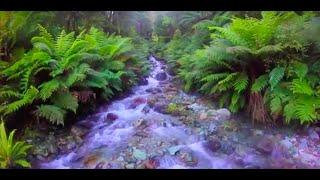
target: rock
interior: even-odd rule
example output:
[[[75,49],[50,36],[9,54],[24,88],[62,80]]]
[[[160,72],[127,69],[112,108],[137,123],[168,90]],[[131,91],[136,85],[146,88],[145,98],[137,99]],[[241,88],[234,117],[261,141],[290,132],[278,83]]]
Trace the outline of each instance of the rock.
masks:
[[[152,159],[148,160],[144,163],[145,168],[148,169],[154,169],[158,167],[159,165],[159,164],[156,160]]]
[[[187,109],[189,109],[195,112],[197,112],[203,109],[204,108],[200,105],[196,103],[194,103],[192,104],[187,106]]]
[[[308,141],[304,138],[303,137],[300,141],[299,146],[300,149],[304,149],[308,148]]]
[[[264,168],[265,165],[266,167],[266,162],[267,162],[265,158],[264,157],[253,154],[249,154],[249,153],[245,155],[242,160],[244,168],[257,169]]]
[[[101,162],[97,164],[95,168],[96,169],[105,169],[106,167],[106,162]]]
[[[308,131],[308,134],[311,139],[315,141],[318,141],[320,139],[318,134],[315,130],[310,128]]]
[[[84,165],[88,168],[91,168],[96,167],[97,162],[99,158],[97,155],[90,155],[86,157],[85,157],[83,161]]]
[[[179,146],[172,146],[174,147],[167,148],[167,152],[168,151],[170,155],[174,155],[179,151],[181,147]]]
[[[201,112],[199,116],[199,120],[206,120],[208,116],[206,112]]]
[[[77,125],[75,125],[71,127],[71,135],[75,136],[76,137],[81,137],[81,138],[87,134],[89,132],[88,129],[82,127]]]
[[[181,149],[178,153],[178,157],[188,166],[194,166],[198,163],[198,159],[195,156],[193,151],[189,149]]]
[[[154,105],[154,110],[157,112],[167,114],[166,107],[166,105],[161,103],[158,103]]]
[[[156,73],[155,79],[157,79],[159,81],[163,81],[167,79],[167,74],[165,72],[161,72],[157,74]]]
[[[218,128],[214,123],[210,123],[210,124],[208,128],[208,134],[211,135],[219,133],[218,132]]]
[[[94,122],[93,121],[85,120],[86,121],[81,121],[78,123],[76,124],[78,125],[85,128],[90,129],[94,126]]]
[[[233,143],[227,142],[221,142],[221,151],[226,154],[229,155],[230,155],[235,151],[235,147],[231,144]]]
[[[221,147],[221,145],[220,141],[216,138],[211,138],[205,145],[207,148],[213,152],[214,152],[218,151]]]
[[[160,93],[163,91],[159,88],[150,88],[146,89],[146,92],[152,93],[153,94]]]
[[[139,119],[133,122],[133,126],[136,128],[145,128],[147,124],[146,120],[142,119]]]
[[[292,150],[293,147],[294,149],[294,145],[287,139],[283,139],[285,140],[281,140],[279,143],[284,149],[288,151]]]
[[[253,136],[263,136],[263,134],[264,134],[262,130],[254,130],[253,132]]]
[[[117,114],[113,113],[108,113],[105,119],[105,121],[114,121],[119,118]]]
[[[279,146],[275,146],[274,150],[272,152],[270,159],[270,164],[272,168],[294,168],[296,165],[296,163],[290,159],[290,158],[287,151],[282,148],[284,147]]]
[[[274,139],[273,141],[272,137],[263,137],[257,144],[257,150],[263,153],[267,154],[271,154],[272,151],[274,147]]]
[[[133,151],[133,157],[137,159],[138,160],[146,160],[147,158],[147,156],[145,152],[141,150],[134,148]]]
[[[130,104],[129,109],[133,109],[142,104],[146,103],[148,101],[144,98],[142,97],[138,97],[132,100],[134,101]]]
[[[300,152],[300,161],[304,164],[309,166],[309,167],[313,165],[311,165],[314,161],[318,161],[319,159],[319,158],[311,154],[304,152]]]
[[[134,169],[135,168],[135,164],[133,163],[132,163],[125,165],[125,168],[128,169]]]
[[[149,105],[148,104],[145,106],[144,107],[142,110],[143,113],[149,113],[150,109],[151,109]]]
[[[230,111],[228,109],[222,108],[224,109],[220,109],[216,111],[218,119],[222,121],[227,120],[229,120],[231,115]]]
[[[142,79],[141,77],[138,83],[138,85],[148,85],[148,81],[146,77],[142,77]]]
[[[96,122],[100,120],[100,115],[102,114],[98,113],[100,114],[95,114],[88,117],[87,120],[89,122],[94,121],[92,122]]]

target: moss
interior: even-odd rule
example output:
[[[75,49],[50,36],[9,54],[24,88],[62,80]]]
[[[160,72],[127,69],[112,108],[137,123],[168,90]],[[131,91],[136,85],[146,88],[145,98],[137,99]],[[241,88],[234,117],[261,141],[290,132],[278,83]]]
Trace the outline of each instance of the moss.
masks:
[[[167,107],[167,112],[169,113],[173,113],[171,114],[176,113],[178,112],[178,105],[174,103],[170,103]]]

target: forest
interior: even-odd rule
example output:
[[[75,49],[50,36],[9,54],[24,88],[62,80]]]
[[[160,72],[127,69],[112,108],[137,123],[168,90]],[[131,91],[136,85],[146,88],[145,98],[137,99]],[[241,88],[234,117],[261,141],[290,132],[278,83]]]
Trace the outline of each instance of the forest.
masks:
[[[38,169],[200,169],[320,168],[320,13],[315,11],[46,11],[0,11],[0,168],[9,169],[25,168]]]

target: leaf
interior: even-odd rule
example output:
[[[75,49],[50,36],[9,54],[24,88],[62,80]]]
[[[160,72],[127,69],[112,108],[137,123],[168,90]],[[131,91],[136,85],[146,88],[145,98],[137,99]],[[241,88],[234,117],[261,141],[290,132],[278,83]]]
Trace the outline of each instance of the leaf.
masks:
[[[78,102],[77,98],[73,96],[70,92],[61,91],[55,95],[52,101],[55,106],[59,107],[64,109],[73,111],[75,114],[78,107]]]
[[[61,85],[61,82],[56,79],[54,79],[50,81],[44,83],[39,86],[40,90],[39,97],[44,101],[52,96],[53,93],[58,90]]]
[[[257,79],[256,78],[251,88],[251,92],[253,93],[258,92],[260,91],[268,85],[268,81],[269,77],[268,74],[263,75],[259,76]]]
[[[285,68],[281,67],[277,67],[275,68],[270,72],[269,77],[270,77],[269,82],[271,86],[271,90],[272,89],[280,82],[284,75],[284,72]]]
[[[59,125],[59,124],[64,125],[64,117],[66,113],[66,111],[56,106],[52,105],[40,105],[35,112],[35,113],[38,117],[42,117],[50,121],[51,123]]]
[[[31,166],[31,164],[25,160],[18,160],[16,161],[15,162],[15,163],[21,166],[26,168],[30,168]]]
[[[310,86],[307,82],[306,80],[294,79],[291,83],[290,90],[295,94],[301,94],[312,95],[314,92]]]
[[[236,91],[239,93],[245,90],[248,85],[249,78],[248,78],[247,74],[243,72],[244,73],[242,73],[236,78],[234,83],[233,85]]]

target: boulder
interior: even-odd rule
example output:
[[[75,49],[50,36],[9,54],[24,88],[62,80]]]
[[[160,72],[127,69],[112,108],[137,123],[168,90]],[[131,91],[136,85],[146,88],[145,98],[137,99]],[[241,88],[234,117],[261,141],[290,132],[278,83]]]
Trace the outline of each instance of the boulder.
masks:
[[[206,144],[206,147],[213,152],[215,152],[219,150],[220,150],[221,146],[221,145],[220,141],[216,138],[214,138],[210,139]]]
[[[78,125],[75,125],[71,127],[71,135],[73,135],[73,136],[82,138],[84,136],[89,132],[88,129],[82,127]]]
[[[114,121],[119,118],[117,114],[113,113],[108,113],[106,117],[105,116],[105,121]]]
[[[219,109],[216,111],[218,120],[224,121],[225,120],[229,120],[231,115],[230,111],[228,109],[222,108],[224,109]]]
[[[150,88],[146,89],[146,92],[152,93],[153,94],[160,93],[163,91],[159,88]]]
[[[139,82],[138,80],[138,85],[148,85],[148,81],[146,77],[141,77],[143,78],[140,78]]]
[[[145,106],[144,107],[142,110],[143,113],[149,113],[150,109],[151,109],[149,105],[148,104]]]
[[[263,137],[257,144],[257,150],[263,153],[267,154],[271,154],[273,150],[274,146],[274,139],[273,141],[272,137]]]
[[[133,109],[142,104],[146,103],[148,101],[144,98],[142,97],[138,97],[134,99],[133,100],[131,104],[130,103],[129,109]]]
[[[159,81],[163,81],[167,79],[167,74],[165,72],[161,72],[157,74],[156,73],[155,79]]]

